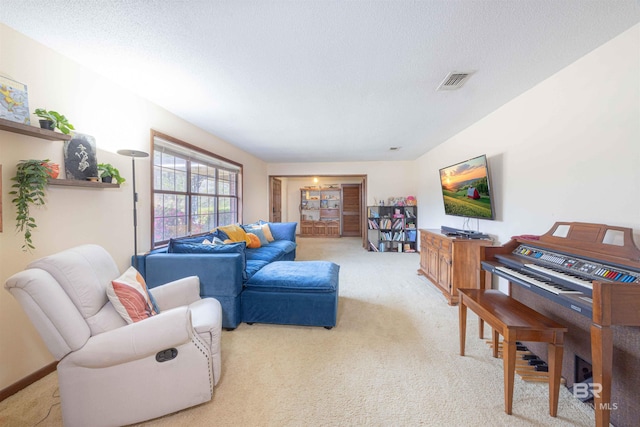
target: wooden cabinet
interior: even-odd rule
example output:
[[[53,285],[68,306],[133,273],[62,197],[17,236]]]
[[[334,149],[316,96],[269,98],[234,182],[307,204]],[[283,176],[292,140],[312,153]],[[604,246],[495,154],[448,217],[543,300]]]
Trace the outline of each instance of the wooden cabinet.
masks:
[[[300,219],[300,236],[309,237],[340,237],[341,233],[341,189],[335,185],[330,187],[309,187],[301,188]]]
[[[457,304],[459,299],[458,288],[484,288],[484,277],[480,270],[480,247],[492,245],[492,240],[462,238],[447,236],[436,230],[420,229],[420,269],[417,271],[431,281],[443,294],[451,306]]]

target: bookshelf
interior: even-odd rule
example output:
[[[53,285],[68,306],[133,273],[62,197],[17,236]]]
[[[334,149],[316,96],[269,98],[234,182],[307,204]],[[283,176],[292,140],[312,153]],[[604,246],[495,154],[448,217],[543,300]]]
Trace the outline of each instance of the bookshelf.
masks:
[[[301,196],[300,211],[300,236],[307,237],[340,237],[341,233],[341,189],[337,186],[329,186],[327,187],[305,187],[300,189]]]
[[[368,247],[369,251],[380,252],[416,252],[417,248],[417,206],[367,206],[367,219]]]

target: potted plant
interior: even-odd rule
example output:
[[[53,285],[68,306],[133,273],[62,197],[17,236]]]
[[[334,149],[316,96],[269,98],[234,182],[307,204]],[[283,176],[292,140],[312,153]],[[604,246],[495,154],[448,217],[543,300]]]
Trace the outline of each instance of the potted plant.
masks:
[[[16,197],[11,201],[17,207],[16,221],[17,219],[16,229],[24,234],[24,242],[21,249],[25,252],[35,248],[32,241],[32,231],[36,226],[35,220],[30,214],[30,207],[44,205],[44,196],[48,178],[54,173],[54,168],[51,167],[48,159],[46,160],[24,160],[18,163],[16,175],[11,180],[16,182],[12,185],[13,190],[8,193]]]
[[[75,130],[74,126],[71,124],[65,116],[55,111],[43,109],[36,109],[34,113],[41,119],[39,120],[41,128],[52,130],[58,128],[61,132],[65,134],[69,134],[71,130]]]
[[[114,178],[118,184],[125,182],[125,179],[120,175],[119,170],[112,165],[108,163],[99,163],[98,166],[98,173],[103,182],[111,183]]]

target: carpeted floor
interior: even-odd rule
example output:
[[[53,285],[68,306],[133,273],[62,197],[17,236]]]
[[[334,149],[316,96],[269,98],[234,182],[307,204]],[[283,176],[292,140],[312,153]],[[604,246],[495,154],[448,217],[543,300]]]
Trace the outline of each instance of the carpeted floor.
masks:
[[[357,238],[323,239],[299,238],[298,260],[328,259],[341,265],[338,325],[334,329],[258,324],[241,324],[235,331],[223,332],[222,344],[223,358],[222,377],[211,402],[142,424],[146,426],[416,426],[590,426],[594,425],[593,410],[573,397],[567,389],[562,386],[557,419],[548,416],[548,386],[544,383],[527,383],[516,376],[512,416],[504,414],[502,360],[491,358],[491,350],[477,335],[477,317],[469,312],[466,358],[459,356],[457,307],[448,306],[440,293],[423,277],[416,274],[419,262],[419,254],[366,252]],[[55,373],[0,403],[0,426],[60,426],[61,417]]]

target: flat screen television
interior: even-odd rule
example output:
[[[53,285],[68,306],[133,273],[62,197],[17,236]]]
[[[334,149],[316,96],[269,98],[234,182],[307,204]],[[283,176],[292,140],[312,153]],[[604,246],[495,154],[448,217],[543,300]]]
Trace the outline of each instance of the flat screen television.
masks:
[[[441,186],[446,214],[458,216],[493,220],[495,216],[493,197],[491,193],[488,165],[486,155],[482,155],[477,157],[440,169]]]

